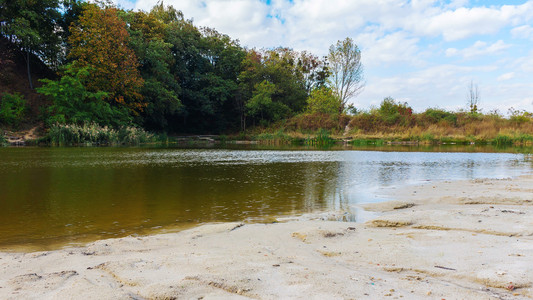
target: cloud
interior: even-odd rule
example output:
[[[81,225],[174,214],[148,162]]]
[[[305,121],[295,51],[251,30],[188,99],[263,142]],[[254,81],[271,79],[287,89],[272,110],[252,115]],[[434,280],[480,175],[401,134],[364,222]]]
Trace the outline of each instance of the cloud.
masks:
[[[385,35],[381,37],[377,37],[372,34],[365,34],[357,37],[357,40],[361,41],[363,48],[363,62],[367,65],[371,66],[383,64],[400,63],[406,63],[415,65],[421,63],[421,60],[419,59],[417,54],[420,50],[418,46],[419,39],[410,37],[406,34],[402,32],[396,32],[394,33]]]
[[[481,41],[477,41],[471,46],[467,48],[460,50],[453,48],[448,48],[446,51],[446,56],[450,57],[451,56],[461,56],[464,58],[469,58],[492,54],[497,54],[511,47],[511,45],[506,44],[501,40],[500,40],[492,44],[489,44],[485,42]]]
[[[516,27],[511,30],[511,33],[514,38],[532,39],[533,41],[533,27],[532,27],[529,25],[525,25],[517,27]]]
[[[497,78],[497,81],[506,81],[511,79],[515,77],[515,73],[513,72],[508,72],[510,73],[506,73],[501,75]]]

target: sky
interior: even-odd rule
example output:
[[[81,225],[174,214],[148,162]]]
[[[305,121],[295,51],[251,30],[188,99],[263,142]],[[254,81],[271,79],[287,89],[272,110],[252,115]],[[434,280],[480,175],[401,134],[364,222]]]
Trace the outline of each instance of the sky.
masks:
[[[272,48],[281,46],[300,51],[307,50],[319,56],[327,55],[329,46],[348,37],[352,38],[361,50],[366,84],[362,93],[349,101],[360,109],[367,109],[373,106],[378,106],[385,97],[391,97],[401,102],[407,102],[414,110],[419,112],[431,107],[453,110],[466,109],[470,82],[478,86],[481,110],[486,113],[497,109],[500,113],[507,114],[509,108],[533,112],[533,0],[511,0],[505,1],[485,0],[305,0],[165,0],[164,4],[173,6],[181,11],[198,26],[207,26],[240,41],[241,45],[250,48]],[[159,0],[114,0],[121,8],[149,11]]]

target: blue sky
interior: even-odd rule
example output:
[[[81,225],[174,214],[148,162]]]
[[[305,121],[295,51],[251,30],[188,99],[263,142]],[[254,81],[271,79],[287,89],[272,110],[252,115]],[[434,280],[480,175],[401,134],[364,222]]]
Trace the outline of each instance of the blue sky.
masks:
[[[487,112],[496,109],[505,114],[510,107],[533,111],[533,30],[533,1],[459,0],[344,0],[164,0],[165,5],[171,5],[183,11],[187,19],[193,19],[196,25],[212,27],[239,40],[243,46],[272,48],[278,46],[290,47],[296,50],[308,50],[318,55],[325,55],[330,45],[346,37],[351,37],[359,46],[362,52],[366,84],[364,91],[351,101],[359,108],[365,109],[379,104],[385,97],[390,96],[401,102],[407,101],[417,112],[429,107],[438,107],[453,110],[466,108],[468,87],[471,80],[479,86],[482,111]],[[123,8],[148,11],[158,0],[114,0]]]

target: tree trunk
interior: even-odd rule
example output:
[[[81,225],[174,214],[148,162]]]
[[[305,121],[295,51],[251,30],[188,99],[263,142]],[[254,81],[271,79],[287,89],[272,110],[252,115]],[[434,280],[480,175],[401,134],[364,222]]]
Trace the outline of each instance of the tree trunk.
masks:
[[[30,89],[33,90],[33,86],[31,74],[30,63],[30,55],[29,50],[26,50],[26,55],[27,71],[29,83]]]

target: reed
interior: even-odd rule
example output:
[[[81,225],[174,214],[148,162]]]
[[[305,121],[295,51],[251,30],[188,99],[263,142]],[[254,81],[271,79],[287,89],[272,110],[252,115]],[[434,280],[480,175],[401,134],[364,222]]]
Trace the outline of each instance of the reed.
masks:
[[[62,146],[85,145],[138,145],[142,143],[146,143],[154,140],[154,136],[140,128],[134,127],[124,127],[117,129],[110,128],[106,126],[103,127],[93,123],[89,123],[81,125],[71,124],[56,124],[51,126],[46,137],[48,143],[52,145]]]

